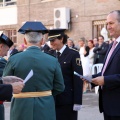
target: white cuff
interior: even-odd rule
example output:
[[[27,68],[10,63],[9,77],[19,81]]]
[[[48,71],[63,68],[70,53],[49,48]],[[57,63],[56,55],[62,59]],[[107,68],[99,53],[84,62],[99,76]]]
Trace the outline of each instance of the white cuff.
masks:
[[[74,111],[78,111],[81,110],[82,106],[83,105],[75,104],[74,103],[73,109]]]

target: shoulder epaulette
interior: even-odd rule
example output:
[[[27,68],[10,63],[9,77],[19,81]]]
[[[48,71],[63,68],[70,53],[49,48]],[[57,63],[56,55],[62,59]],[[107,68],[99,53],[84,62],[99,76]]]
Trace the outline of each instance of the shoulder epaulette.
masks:
[[[79,52],[79,51],[75,49],[70,47],[70,49],[75,51],[78,52]]]

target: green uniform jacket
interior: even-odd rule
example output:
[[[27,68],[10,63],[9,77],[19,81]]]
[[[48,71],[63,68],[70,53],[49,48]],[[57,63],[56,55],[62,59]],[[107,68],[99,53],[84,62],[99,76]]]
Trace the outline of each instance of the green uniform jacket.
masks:
[[[3,76],[12,75],[17,76],[23,79],[25,79],[28,74],[32,68],[34,74],[33,75],[31,79],[26,83],[24,88],[23,88],[22,92],[34,92],[43,91],[52,90],[52,95],[50,96],[41,97],[27,98],[13,98],[11,106],[10,120],[55,120],[56,118],[55,113],[55,109],[54,100],[53,96],[58,94],[62,92],[64,89],[64,82],[60,66],[58,60],[52,56],[49,55],[45,53],[41,52],[39,48],[35,46],[31,46],[33,47],[30,47],[25,51],[12,56],[10,58],[4,70]]]

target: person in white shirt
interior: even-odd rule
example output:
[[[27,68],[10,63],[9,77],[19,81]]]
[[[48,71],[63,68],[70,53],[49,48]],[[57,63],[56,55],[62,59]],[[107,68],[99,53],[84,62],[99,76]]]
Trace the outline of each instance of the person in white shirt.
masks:
[[[90,70],[88,69],[89,63],[89,57],[88,59],[89,51],[89,47],[85,45],[85,38],[81,38],[79,39],[80,51],[79,52],[81,59],[83,70],[83,76],[89,76],[90,74]],[[83,93],[86,93],[88,85],[86,82],[84,82],[83,87]]]
[[[89,64],[90,72],[92,75],[92,68],[94,60],[94,55],[95,53],[93,51],[94,47],[94,43],[93,40],[89,40],[88,43],[88,47],[90,48],[88,57],[89,59]]]

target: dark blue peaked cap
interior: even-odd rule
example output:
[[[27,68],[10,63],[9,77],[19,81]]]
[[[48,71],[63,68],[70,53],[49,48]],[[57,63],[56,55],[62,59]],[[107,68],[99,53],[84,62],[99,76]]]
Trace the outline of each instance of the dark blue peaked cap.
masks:
[[[51,29],[50,31],[49,29],[49,33],[48,40],[50,41],[64,34],[64,33],[66,29]]]
[[[24,34],[28,32],[40,32],[44,34],[49,32],[48,31],[44,25],[40,22],[36,21],[28,21],[17,31],[20,32],[22,34]]]
[[[5,44],[10,48],[13,44],[12,40],[10,40],[7,36],[2,33],[0,36],[0,41]]]

